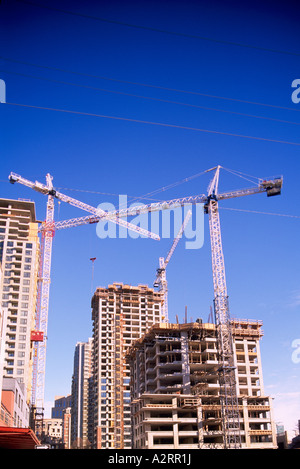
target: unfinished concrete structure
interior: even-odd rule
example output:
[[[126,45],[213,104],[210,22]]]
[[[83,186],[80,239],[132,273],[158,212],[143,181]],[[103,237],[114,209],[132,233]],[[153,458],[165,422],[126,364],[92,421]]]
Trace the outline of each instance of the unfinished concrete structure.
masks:
[[[127,359],[131,369],[133,447],[140,449],[169,449],[224,448],[224,437],[218,368],[216,328],[214,324],[197,322],[186,324],[156,324],[127,351]],[[276,448],[276,434],[273,422],[270,398],[264,395],[260,355],[259,340],[262,336],[261,321],[232,320],[232,327],[236,383],[237,389],[240,430],[243,448]]]
[[[97,288],[92,300],[93,338],[94,342],[93,347],[94,407],[94,436],[93,447],[105,449],[120,448],[128,448],[132,447],[131,434],[130,391],[130,369],[124,358],[124,354],[132,343],[143,335],[154,323],[162,321],[161,312],[161,295],[144,285],[134,286],[125,285],[121,283],[115,283],[107,288]]]

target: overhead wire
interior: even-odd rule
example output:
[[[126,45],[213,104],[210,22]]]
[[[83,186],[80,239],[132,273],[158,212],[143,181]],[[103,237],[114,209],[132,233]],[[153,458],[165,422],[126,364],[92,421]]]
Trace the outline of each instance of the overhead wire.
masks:
[[[161,33],[169,35],[201,40],[206,41],[228,45],[241,47],[268,52],[291,55],[300,56],[300,52],[296,52],[283,50],[275,49],[247,44],[241,43],[234,41],[230,41],[208,37],[172,31],[153,27],[134,24],[121,21],[113,20],[106,18],[86,14],[68,10],[62,9],[25,0],[14,0],[17,2],[50,10],[65,14],[76,16],[103,22],[110,24],[114,24],[127,27],[154,32]]]
[[[106,19],[55,8],[28,1],[20,0],[15,0],[22,3],[50,9],[56,11],[69,14],[121,25],[158,32],[206,40],[228,44],[259,49],[271,52],[286,53],[296,55],[300,54],[289,51],[281,51],[233,42],[218,40],[201,36],[189,35],[155,28],[136,25]],[[233,136],[295,145],[300,145],[299,143],[238,134],[209,130],[177,125],[126,118],[81,112],[37,106],[14,103],[6,103],[8,104],[62,112],[114,119],[171,127]],[[16,60],[3,57],[0,57],[5,60],[48,69],[81,75],[90,76],[112,81],[167,90],[204,96],[213,98],[222,99],[276,108],[298,111],[297,109],[231,98],[207,94],[152,85],[92,75],[49,67]],[[276,121],[291,124],[300,125],[299,123],[249,114],[206,107],[185,103],[157,98],[143,96],[117,91],[107,90],[99,88],[56,80],[42,77],[35,77],[13,72],[3,71],[6,73],[13,73],[33,78],[45,80],[63,84],[82,87],[114,93],[140,98],[193,107],[221,112],[226,112],[251,117]],[[177,182],[159,190],[153,191],[138,198],[145,198],[149,195],[153,195],[158,192],[175,186]],[[231,170],[233,174],[239,173]]]
[[[225,210],[235,211],[242,212],[252,213],[256,214],[269,215],[284,217],[300,219],[300,216],[296,215],[284,214],[268,212],[259,211],[243,209],[234,208],[224,207],[223,206],[218,208]]]
[[[244,173],[233,170],[231,170],[222,166],[223,169],[228,172],[234,174],[234,175],[246,180],[251,183],[256,184],[258,185],[261,179],[261,178],[256,177],[245,174]],[[254,178],[257,181],[253,181]]]
[[[29,104],[19,103],[6,102],[5,105],[12,106],[16,106],[35,109],[52,111],[70,114],[87,116],[92,117],[96,117],[109,119],[150,125],[181,129],[207,133],[214,134],[223,135],[254,140],[277,143],[292,145],[296,146],[300,146],[300,143],[276,139],[234,133],[222,131],[212,130],[181,125],[150,121],[117,116],[112,116],[101,114],[78,111],[63,109],[32,105]]]
[[[157,89],[174,92],[206,97],[210,98],[236,102],[246,104],[268,107],[276,109],[300,112],[300,110],[295,108],[284,106],[274,105],[276,104],[263,103],[254,101],[244,100],[237,98],[233,98],[205,93],[201,93],[196,91],[192,91],[168,87],[163,86],[131,81],[118,79],[114,78],[80,72],[48,66],[37,64],[30,62],[26,62],[13,59],[5,57],[0,55],[0,59],[7,61],[49,70],[73,74],[86,77],[104,80],[126,84],[144,87]]]
[[[250,114],[213,108],[163,99],[143,96],[112,90],[107,90],[101,89],[87,85],[83,85],[66,82],[59,80],[53,80],[48,78],[31,76],[29,77],[56,82],[69,85],[101,90],[102,91],[127,95],[128,96],[152,100],[192,107],[215,111],[235,114],[250,117],[269,120],[296,125],[300,125],[298,122],[289,121]],[[191,92],[183,90],[178,90],[171,88],[162,87],[154,85],[150,85],[134,82],[126,82],[137,85],[145,86],[195,94],[219,99],[223,99],[250,104],[273,107],[284,109],[300,111],[297,109],[262,103],[253,102],[244,100],[195,92]],[[299,145],[297,143],[271,139],[267,139],[259,137],[247,136],[225,132],[212,131],[205,129],[197,129],[185,126],[176,126],[176,127],[207,132],[210,132],[256,139]],[[78,13],[50,7],[32,2],[20,0],[20,3],[24,3],[41,7],[49,8],[53,10],[65,13],[91,17],[91,16],[78,14]],[[67,71],[53,67],[41,66],[39,65],[7,58],[1,56],[1,59],[54,70]],[[174,127],[176,125],[137,120],[126,118],[128,120],[156,125],[170,126]],[[104,116],[98,114],[94,116],[126,120],[125,119],[114,116]],[[98,19],[103,21],[114,22],[103,18],[92,17],[94,19]],[[115,22],[118,24],[123,24],[127,26],[140,27],[136,25],[131,25],[120,22]],[[54,109],[57,111],[64,112],[75,112],[73,111]],[[146,27],[146,29],[156,30],[156,28],[150,28]],[[114,81],[118,81],[125,82],[122,80],[111,79]],[[109,79],[106,77],[101,77],[97,77],[103,79]],[[69,73],[76,73],[78,72],[66,71]],[[6,71],[6,73],[19,73]],[[86,113],[81,113],[87,115],[93,115]],[[84,74],[80,73],[80,75],[87,75],[89,74]],[[19,74],[25,76],[25,74]]]
[[[152,97],[140,95],[114,90],[110,90],[93,86],[80,84],[47,78],[34,76],[21,73],[4,70],[0,70],[0,72],[5,73],[12,74],[28,78],[30,78],[66,85],[99,91],[109,93],[123,95],[129,97],[154,101],[170,104],[172,104],[200,109],[217,112],[226,113],[247,117],[259,119],[267,120],[275,122],[283,123],[295,125],[300,125],[300,122],[296,122],[292,121],[256,115],[229,110],[215,108],[193,104],[159,98]]]

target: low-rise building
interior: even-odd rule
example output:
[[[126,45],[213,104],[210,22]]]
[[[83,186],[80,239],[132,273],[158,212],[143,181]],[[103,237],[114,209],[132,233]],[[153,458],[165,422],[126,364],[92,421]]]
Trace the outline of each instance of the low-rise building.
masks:
[[[13,378],[8,378],[4,377],[2,384],[2,396],[1,409],[0,424],[1,426],[16,427],[24,428],[29,426],[29,416],[30,414],[29,407],[26,402],[26,392],[25,385],[17,380]]]

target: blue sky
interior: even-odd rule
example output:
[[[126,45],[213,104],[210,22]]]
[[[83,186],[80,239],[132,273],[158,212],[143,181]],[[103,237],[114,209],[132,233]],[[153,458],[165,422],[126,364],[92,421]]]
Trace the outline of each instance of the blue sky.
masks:
[[[283,176],[284,183],[281,197],[268,198],[263,194],[220,202],[222,234],[231,315],[239,318],[262,319],[264,335],[261,343],[265,393],[274,397],[275,419],[291,431],[300,417],[299,364],[292,361],[293,341],[300,338],[299,318],[300,304],[299,268],[300,262],[298,243],[300,231],[299,192],[300,104],[292,101],[292,81],[300,77],[299,62],[299,13],[291,1],[279,7],[277,2],[191,1],[131,1],[89,2],[62,0],[29,2],[12,0],[1,5],[0,18],[0,78],[6,82],[6,103],[0,107],[1,129],[1,197],[28,198],[35,200],[38,220],[45,218],[46,198],[19,185],[11,185],[6,181],[11,170],[29,179],[44,182],[46,173],[52,173],[54,185],[67,194],[95,206],[106,201],[117,206],[120,193],[144,202],[205,193],[211,177],[211,172],[165,190],[168,186],[217,165],[257,177]],[[93,286],[105,286],[115,281],[133,284],[152,284],[160,256],[166,256],[173,239],[157,241],[145,239],[98,239],[95,226],[82,226],[55,233],[53,249],[45,400],[52,405],[55,396],[70,393],[74,349],[77,341],[86,341],[92,334],[90,299],[92,276],[91,257],[96,257]],[[183,319],[186,305],[189,317],[207,319],[213,299],[213,291],[208,223],[205,217],[203,248],[189,251],[181,240],[168,267],[170,320]],[[254,185],[245,180],[221,169],[220,190],[238,189]],[[86,215],[77,209],[61,204],[56,206],[56,220]],[[142,197],[157,190],[151,199]]]

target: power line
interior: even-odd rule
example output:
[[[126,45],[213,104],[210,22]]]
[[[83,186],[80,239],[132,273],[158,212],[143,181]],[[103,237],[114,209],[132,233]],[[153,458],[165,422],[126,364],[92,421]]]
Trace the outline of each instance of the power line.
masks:
[[[168,104],[172,104],[200,109],[217,112],[232,114],[240,116],[253,118],[267,120],[275,122],[288,124],[295,125],[300,125],[300,123],[286,120],[273,118],[234,111],[215,108],[193,104],[170,100],[159,98],[151,97],[118,91],[114,90],[110,90],[93,86],[73,83],[60,80],[56,80],[48,78],[29,75],[17,72],[13,72],[5,70],[0,70],[0,72],[5,73],[12,74],[28,78],[31,78],[55,83],[60,84],[82,88],[109,93],[123,95],[128,97],[132,97],[136,98],[160,102]]]
[[[20,3],[26,4],[66,14],[93,20],[104,22],[110,24],[114,24],[127,27],[143,30],[166,34],[174,36],[196,39],[233,46],[241,47],[268,52],[283,54],[298,56],[300,56],[300,52],[295,52],[283,50],[274,49],[258,46],[236,42],[223,40],[209,37],[177,32],[153,27],[150,27],[123,22],[95,16],[57,8],[52,7],[44,5],[38,4],[34,2],[23,0],[14,0]]]
[[[54,108],[38,106],[26,104],[16,103],[12,103],[6,102],[5,105],[17,106],[42,110],[47,110],[71,114],[77,115],[81,115],[93,117],[97,117],[115,120],[125,121],[129,122],[146,124],[151,125],[188,130],[230,136],[249,139],[269,142],[286,144],[291,145],[300,146],[300,143],[266,138],[233,133],[213,130],[204,129],[192,127],[173,124],[164,123],[135,119],[116,116],[111,116],[93,113],[89,113],[80,111],[75,111],[63,109]]]
[[[104,80],[138,86],[180,93],[199,96],[236,102],[273,108],[282,110],[286,110],[291,111],[300,112],[299,109],[282,106],[271,104],[252,101],[244,100],[237,98],[232,98],[193,91],[184,90],[175,88],[165,87],[162,86],[130,81],[97,75],[80,72],[48,66],[37,64],[35,63],[22,61],[4,57],[0,55],[0,59],[11,62],[20,64],[25,65],[33,66],[39,68],[66,73],[74,74],[75,75]]]
[[[300,219],[300,216],[295,215],[283,214],[278,213],[266,212],[250,210],[234,208],[222,207],[218,207],[224,210],[228,210],[235,211],[251,213],[258,214],[267,215],[271,215],[276,216],[293,218]]]

